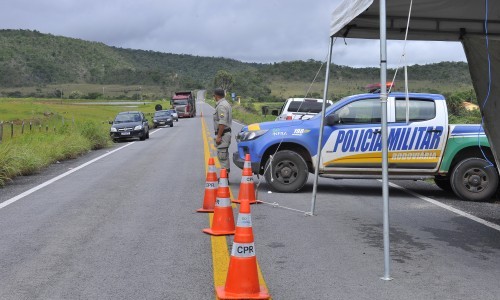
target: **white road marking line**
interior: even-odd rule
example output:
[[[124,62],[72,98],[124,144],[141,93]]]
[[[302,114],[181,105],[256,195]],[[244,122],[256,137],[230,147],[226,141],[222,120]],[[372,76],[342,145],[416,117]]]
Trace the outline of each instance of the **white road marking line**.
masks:
[[[450,206],[442,203],[438,201],[425,196],[419,194],[400,186],[389,181],[389,186],[396,188],[414,196],[420,199],[433,204],[440,207],[455,213],[459,215],[474,221],[491,228],[495,230],[500,231],[500,226],[470,214]]]
[[[0,209],[1,209],[27,196],[65,177],[101,159],[137,142],[131,142],[121,147],[102,155],[66,172],[47,181],[24,192],[20,194],[1,203],[0,204]]]

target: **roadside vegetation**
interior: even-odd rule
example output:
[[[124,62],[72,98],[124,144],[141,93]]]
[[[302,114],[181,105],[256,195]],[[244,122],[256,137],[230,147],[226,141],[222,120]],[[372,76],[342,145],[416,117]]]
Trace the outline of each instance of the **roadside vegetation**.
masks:
[[[109,126],[108,121],[113,119],[117,112],[129,110],[139,110],[151,114],[154,110],[154,103],[147,104],[137,103],[137,108],[112,105],[94,105],[60,102],[59,100],[11,99],[0,99],[0,113],[3,123],[3,132],[0,144],[0,187],[16,176],[33,174],[53,163],[58,161],[75,158],[91,150],[104,148],[113,145],[109,135]]]

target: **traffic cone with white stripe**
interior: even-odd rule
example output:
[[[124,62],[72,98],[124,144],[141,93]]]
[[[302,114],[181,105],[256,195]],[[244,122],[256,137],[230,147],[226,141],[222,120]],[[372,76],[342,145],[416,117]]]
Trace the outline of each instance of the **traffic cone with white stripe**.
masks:
[[[206,177],[205,189],[204,196],[203,204],[202,208],[198,209],[197,212],[214,212],[214,208],[217,195],[218,184],[218,180],[216,172],[216,168],[214,162],[214,158],[210,157],[208,161],[208,171]]]
[[[236,203],[240,203],[243,201],[249,201],[250,204],[253,204],[259,202],[255,196],[255,188],[253,178],[253,174],[251,166],[251,159],[250,154],[246,154],[244,164],[240,186],[238,198],[232,201]]]
[[[235,227],[233,211],[232,209],[227,177],[227,172],[224,168],[220,170],[220,176],[219,185],[217,190],[217,194],[211,228],[203,229],[203,233],[204,232],[211,235],[231,235],[235,233]]]
[[[245,200],[241,202],[234,239],[225,286],[216,287],[216,292],[219,299],[269,299],[270,296],[266,287],[259,285],[257,263],[251,217],[250,204]]]

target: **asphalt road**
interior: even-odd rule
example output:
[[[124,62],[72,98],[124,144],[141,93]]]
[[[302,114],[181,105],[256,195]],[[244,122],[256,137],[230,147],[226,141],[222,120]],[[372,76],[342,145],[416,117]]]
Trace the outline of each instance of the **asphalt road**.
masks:
[[[201,117],[182,119],[171,128],[161,128],[153,132],[148,141],[119,143],[111,149],[94,151],[78,159],[55,164],[39,174],[19,178],[0,192],[0,205],[13,202],[0,209],[0,299],[214,299],[214,270],[211,239],[200,230],[208,226],[207,214],[194,213],[201,206],[205,174]],[[383,281],[382,222],[381,182],[374,180],[319,180],[316,216],[305,216],[311,205],[312,175],[305,189],[295,194],[268,193],[266,182],[259,184],[259,199],[265,203],[252,206],[252,218],[259,265],[273,299],[499,299],[500,251],[500,231],[496,229],[428,201],[433,200],[495,224],[500,224],[499,203],[476,203],[464,202],[426,182],[394,182],[413,193],[397,188],[390,188],[391,248],[391,281]],[[211,133],[213,108],[200,102],[198,109]],[[230,179],[232,194],[237,196],[240,171],[233,165]],[[54,178],[59,179],[43,187],[38,186]],[[234,123],[233,132],[237,132],[241,126]],[[233,238],[227,237],[228,248]]]

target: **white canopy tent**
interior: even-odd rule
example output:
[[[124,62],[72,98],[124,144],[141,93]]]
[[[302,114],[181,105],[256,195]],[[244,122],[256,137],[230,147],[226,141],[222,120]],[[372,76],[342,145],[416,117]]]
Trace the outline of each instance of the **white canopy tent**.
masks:
[[[484,127],[492,147],[497,166],[499,166],[500,152],[500,124],[498,118],[500,114],[500,1],[488,0],[479,1],[461,0],[413,0],[408,40],[445,41],[461,41],[465,51],[473,84],[484,119]],[[347,38],[356,38],[379,39],[379,0],[347,0],[342,2],[332,14],[330,32],[331,36]],[[404,38],[410,4],[410,0],[386,0],[387,39],[403,40]],[[488,35],[488,49],[486,45],[486,28]],[[487,28],[484,27],[487,18]]]
[[[382,191],[383,197],[384,275],[382,279],[391,280],[389,269],[389,220],[387,126],[387,104],[386,81],[387,62],[386,39],[405,39],[407,32],[408,16],[411,8],[411,20],[407,40],[447,41],[461,41],[464,47],[473,84],[483,117],[485,130],[491,146],[496,163],[499,168],[500,150],[500,126],[495,126],[498,122],[494,116],[500,115],[500,79],[500,2],[492,0],[477,1],[460,0],[345,0],[333,11],[330,29],[330,46],[323,98],[327,99],[329,75],[329,67],[331,62],[333,37],[380,39],[380,72],[382,123],[382,174],[383,184]],[[310,214],[314,214],[318,176],[318,168],[316,168],[313,189],[313,195]],[[323,123],[322,121],[317,149],[321,149]],[[317,166],[320,162],[320,151],[318,151]],[[325,109],[323,104],[323,122]]]

